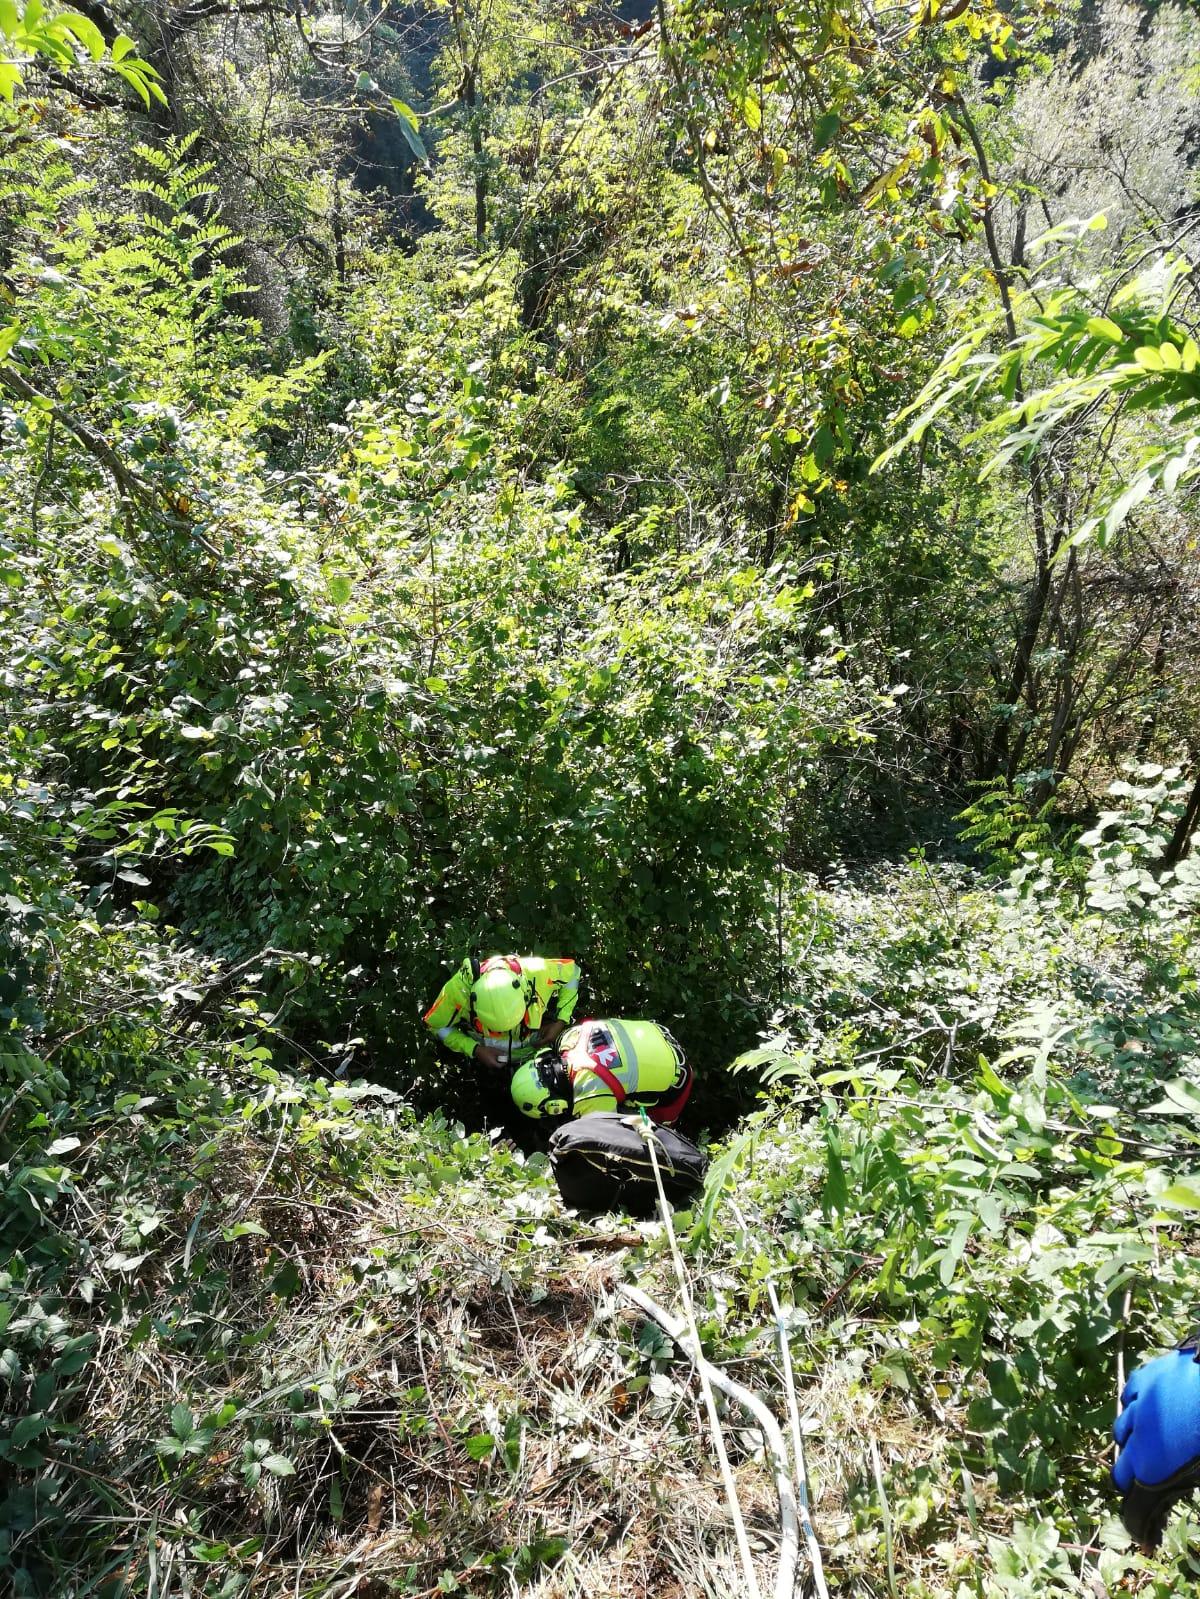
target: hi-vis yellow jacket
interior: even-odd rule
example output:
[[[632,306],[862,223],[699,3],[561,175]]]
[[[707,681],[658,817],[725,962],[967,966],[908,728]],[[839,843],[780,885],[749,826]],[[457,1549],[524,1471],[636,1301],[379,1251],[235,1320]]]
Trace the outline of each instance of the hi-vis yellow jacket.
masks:
[[[589,1019],[561,1034],[556,1047],[572,1078],[574,1116],[643,1105],[657,1121],[656,1109],[664,1109],[671,1120],[679,1114],[689,1095],[693,1075],[680,1047],[665,1027],[642,1020]]]
[[[537,1034],[544,1022],[556,1019],[569,1024],[578,1001],[580,974],[578,963],[571,959],[533,956],[495,956],[483,961],[468,957],[443,988],[424,1017],[425,1024],[450,1051],[471,1057],[480,1044],[496,1049],[512,1064],[520,1063],[538,1048]],[[491,1034],[474,1016],[471,1001],[472,983],[485,971],[500,963],[506,963],[524,979],[526,1011],[520,1025],[509,1034]]]

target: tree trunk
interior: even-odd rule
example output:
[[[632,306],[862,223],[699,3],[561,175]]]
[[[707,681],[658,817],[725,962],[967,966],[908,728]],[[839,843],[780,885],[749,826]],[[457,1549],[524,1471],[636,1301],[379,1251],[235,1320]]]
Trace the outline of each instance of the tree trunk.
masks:
[[[1030,502],[1036,549],[1035,581],[1029,595],[1023,626],[1017,640],[1009,672],[1006,704],[1015,707],[1023,695],[1050,591],[1052,562],[1057,548],[1048,548],[1045,508],[1045,498],[1041,462],[1035,456],[1030,469]],[[983,228],[986,247],[996,281],[1009,342],[1016,342],[1017,330],[1012,299],[1012,285],[1017,266],[1024,253],[1024,211],[1019,209],[1013,260],[1005,261],[996,231],[992,180],[986,149],[961,96],[955,100],[955,112],[972,145],[987,194],[983,209]],[[1004,765],[1011,781],[1012,771],[1009,748],[1013,712],[999,718],[982,776],[991,781]],[[1014,393],[1018,402],[1024,399],[1024,384],[1018,379]]]
[[[1183,813],[1179,820],[1164,856],[1164,867],[1171,868],[1178,864],[1190,851],[1192,839],[1200,819],[1200,771],[1198,771],[1196,780]]]
[[[1151,668],[1150,704],[1142,719],[1136,749],[1136,759],[1143,762],[1149,753],[1157,728],[1162,702],[1162,682],[1165,668],[1166,654],[1172,628],[1172,617],[1167,617],[1162,623]]]
[[[487,180],[484,162],[484,149],[482,129],[479,117],[475,67],[471,64],[464,69],[463,84],[463,100],[468,109],[470,122],[471,144],[474,160],[474,196],[476,246],[482,248],[486,234],[487,214],[486,206],[487,192]]]
[[[345,231],[340,182],[335,180],[334,186],[331,228],[335,246],[335,264],[339,286],[344,289],[347,282],[347,260],[345,244]]]

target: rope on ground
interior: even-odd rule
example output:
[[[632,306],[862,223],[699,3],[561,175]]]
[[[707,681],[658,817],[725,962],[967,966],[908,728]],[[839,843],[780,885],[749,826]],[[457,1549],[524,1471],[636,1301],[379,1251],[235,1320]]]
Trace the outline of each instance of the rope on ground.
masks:
[[[768,1276],[767,1285],[770,1304],[775,1321],[781,1356],[793,1450],[793,1458],[801,1521],[817,1599],[829,1599],[821,1551],[812,1519],[808,1490],[807,1468],[789,1339],[780,1302],[773,1281]],[[744,1236],[749,1236],[746,1220],[736,1201],[731,1200],[732,1209]]]
[[[643,1110],[636,1124],[647,1145],[657,1189],[659,1207],[667,1237],[688,1329],[694,1340],[694,1356],[724,1486],[732,1517],[749,1599],[761,1599],[746,1529],[729,1461],[707,1366],[701,1357],[700,1338],[691,1294],[673,1225],[671,1208],[667,1202],[657,1155],[655,1128]]]
[[[686,1319],[686,1329],[639,1289],[623,1286],[622,1293],[655,1321],[694,1361],[701,1384],[722,1476],[733,1519],[749,1598],[758,1599],[760,1595],[745,1526],[718,1417],[713,1389],[718,1389],[751,1413],[760,1426],[770,1458],[779,1499],[781,1539],[775,1599],[793,1599],[799,1540],[795,1498],[782,1433],[766,1405],[703,1358],[692,1298],[661,1176],[656,1147],[656,1130],[643,1113],[639,1126],[651,1158],[660,1209]]]
[[[808,1492],[807,1470],[788,1334],[783,1320],[781,1307],[773,1284],[767,1283],[779,1340],[786,1386],[800,1513],[817,1599],[829,1599],[820,1547],[812,1520]]]
[[[757,1396],[707,1361],[699,1352],[698,1337],[694,1337],[683,1324],[641,1290],[631,1285],[621,1285],[619,1292],[661,1328],[695,1363],[703,1383],[721,1392],[748,1412],[762,1432],[774,1479],[779,1503],[781,1541],[774,1599],[793,1599],[800,1542],[798,1516],[783,1434],[773,1415]]]

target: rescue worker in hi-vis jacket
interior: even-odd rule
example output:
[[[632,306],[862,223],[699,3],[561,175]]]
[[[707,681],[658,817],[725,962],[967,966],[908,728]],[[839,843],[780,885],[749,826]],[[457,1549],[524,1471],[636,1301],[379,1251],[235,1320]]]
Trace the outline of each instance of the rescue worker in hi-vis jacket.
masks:
[[[694,1075],[677,1042],[666,1029],[652,1022],[591,1018],[565,1032],[553,1048],[543,1050],[516,1071],[511,1082],[512,1101],[525,1116],[563,1120],[603,1111],[644,1109],[652,1121],[669,1125],[679,1118],[692,1090]]]
[[[571,1020],[579,997],[580,967],[572,959],[535,956],[496,955],[481,961],[469,956],[442,989],[424,1017],[425,1024],[450,1051],[467,1056],[486,1068],[505,1068],[519,1064],[535,1052],[552,1044]]]

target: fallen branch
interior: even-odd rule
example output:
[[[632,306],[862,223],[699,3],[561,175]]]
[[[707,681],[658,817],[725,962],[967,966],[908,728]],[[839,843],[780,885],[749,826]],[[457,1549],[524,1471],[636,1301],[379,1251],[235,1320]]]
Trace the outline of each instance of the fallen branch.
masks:
[[[179,1026],[185,1030],[198,1020],[215,995],[235,981],[240,976],[254,967],[272,960],[300,960],[305,958],[302,953],[268,946],[255,954],[221,971],[206,985],[197,998],[179,1018]]]
[[[86,423],[40,391],[11,366],[0,367],[0,385],[16,397],[26,401],[45,411],[71,433],[110,477],[119,494],[128,500],[141,501],[148,497],[147,489],[126,466],[108,443]]]

